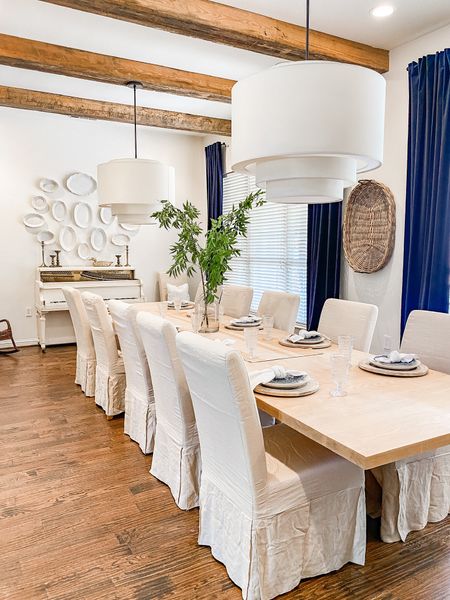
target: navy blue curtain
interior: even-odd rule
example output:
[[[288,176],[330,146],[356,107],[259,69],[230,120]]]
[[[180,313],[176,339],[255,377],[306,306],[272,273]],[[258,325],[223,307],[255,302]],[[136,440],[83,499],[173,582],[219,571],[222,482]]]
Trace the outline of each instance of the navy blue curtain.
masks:
[[[207,193],[208,211],[208,230],[210,227],[211,219],[219,217],[223,211],[223,177],[222,154],[222,144],[218,142],[205,147],[206,159]]]
[[[448,312],[449,292],[450,214],[450,48],[433,55],[427,56],[408,65],[409,85],[409,123],[408,156],[402,302],[401,328],[403,332],[410,310],[419,309]]]
[[[317,328],[322,308],[326,298],[339,298],[342,228],[342,202],[326,204],[309,204],[308,209],[307,272],[307,328],[313,330]]]

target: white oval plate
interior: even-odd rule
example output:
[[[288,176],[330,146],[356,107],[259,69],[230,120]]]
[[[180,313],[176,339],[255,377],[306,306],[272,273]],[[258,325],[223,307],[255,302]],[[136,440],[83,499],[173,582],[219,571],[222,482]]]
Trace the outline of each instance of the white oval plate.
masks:
[[[78,247],[77,252],[78,256],[83,260],[86,260],[90,258],[91,254],[91,250],[88,244],[86,243],[80,243]]]
[[[59,235],[59,242],[63,250],[68,252],[72,251],[75,247],[77,243],[77,234],[75,230],[72,226],[65,226],[61,228]]]
[[[93,229],[91,233],[90,240],[91,247],[95,250],[99,252],[103,250],[107,242],[107,238],[106,233],[103,228],[98,227]]]
[[[124,223],[120,223],[119,226],[123,229],[131,233],[135,233],[139,231],[140,227],[139,225],[136,225]]]
[[[51,243],[55,241],[55,237],[54,233],[48,230],[41,230],[37,235],[37,241],[40,242],[44,242],[46,245]]]
[[[80,202],[74,205],[73,212],[73,220],[77,226],[84,229],[88,227],[91,223],[93,215],[91,206],[85,202]]]
[[[131,240],[129,235],[125,234],[116,234],[111,237],[111,243],[116,246],[122,246],[129,245]]]
[[[41,213],[45,213],[49,210],[49,206],[47,201],[45,197],[41,196],[33,196],[31,200],[31,205],[33,209]]]
[[[103,207],[99,209],[99,218],[104,225],[109,225],[113,223],[115,216],[112,215],[111,208],[109,207]]]
[[[41,190],[47,193],[53,193],[57,191],[59,187],[59,185],[57,181],[51,179],[45,178],[44,178],[39,181],[39,186]]]
[[[45,223],[45,219],[44,218],[41,214],[35,213],[29,213],[24,216],[23,221],[26,227],[33,229],[38,229],[42,227]]]
[[[74,194],[80,196],[86,196],[91,194],[97,189],[97,184],[94,178],[87,174],[83,173],[76,172],[69,176],[66,181],[66,186],[69,191]]]
[[[67,213],[67,207],[63,200],[58,200],[53,202],[52,206],[51,211],[53,217],[56,221],[61,222],[65,220]]]

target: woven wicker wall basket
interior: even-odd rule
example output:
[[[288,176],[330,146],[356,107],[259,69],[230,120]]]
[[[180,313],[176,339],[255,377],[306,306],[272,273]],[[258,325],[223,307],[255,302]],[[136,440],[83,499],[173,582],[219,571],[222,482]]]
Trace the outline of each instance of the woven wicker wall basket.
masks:
[[[362,273],[372,273],[381,269],[388,263],[394,249],[395,237],[395,201],[391,190],[386,186],[373,180],[361,180],[351,192],[347,202],[343,230],[343,245],[346,258],[349,264],[354,271]]]

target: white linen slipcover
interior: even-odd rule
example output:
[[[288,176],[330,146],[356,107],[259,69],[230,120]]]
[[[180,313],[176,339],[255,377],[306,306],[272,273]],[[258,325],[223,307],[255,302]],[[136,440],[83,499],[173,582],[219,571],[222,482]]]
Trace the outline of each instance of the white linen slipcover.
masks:
[[[370,304],[338,299],[330,298],[325,301],[322,309],[318,327],[319,332],[327,336],[336,344],[340,335],[348,335],[353,337],[353,347],[357,350],[364,352],[369,352],[377,320],[378,312],[377,306]]]
[[[409,532],[423,529],[428,522],[437,522],[445,518],[450,512],[450,445],[434,451],[408,458],[371,470],[382,489],[381,510],[381,539],[386,542],[405,541]],[[410,312],[401,344],[401,352],[416,353],[429,368],[450,374],[450,314],[419,310]]]
[[[262,296],[258,307],[257,314],[261,316],[266,315],[272,315],[274,318],[274,327],[289,333],[293,331],[296,321],[300,303],[300,298],[297,294],[293,294],[284,292],[270,291],[265,291]]]
[[[136,320],[137,312],[140,306],[117,300],[110,300],[108,305],[114,324],[115,331],[118,335],[126,376],[124,432],[137,442],[144,454],[151,453],[153,449],[156,420],[152,382],[149,368],[142,341]]]
[[[112,321],[103,298],[95,294],[85,292],[81,294],[91,328],[97,360],[96,368],[95,401],[105,412],[107,416],[111,417],[124,412],[125,401],[124,403],[126,381],[123,360],[119,356]]]
[[[180,285],[188,283],[188,278],[186,274],[182,274],[177,277],[173,277],[169,276],[166,272],[158,272],[158,282],[160,298],[160,301],[167,301],[168,299],[167,283],[175,285]]]
[[[200,495],[200,521],[199,544],[210,546],[214,557],[225,564],[229,576],[242,590],[242,598],[250,600],[268,600],[295,588],[302,578],[314,576],[338,569],[348,561],[365,564],[365,508],[364,475],[362,470],[284,425],[278,425],[262,430],[258,419],[256,403],[242,357],[226,346],[184,331],[177,336],[177,345],[191,392],[202,451],[202,473]]]
[[[251,287],[236,285],[224,285],[222,289],[220,302],[223,308],[224,315],[236,318],[249,314],[253,296],[253,290]]]
[[[137,321],[150,369],[154,391],[156,418],[156,429],[151,469],[150,473],[169,487],[175,501],[179,508],[187,510],[198,506],[198,498],[201,467],[200,449],[191,399],[182,366],[177,353],[175,340],[177,332],[173,324],[166,320],[146,312],[138,312]]]
[[[70,314],[74,329],[77,347],[76,368],[76,372],[75,383],[79,385],[86,396],[91,397],[95,396],[95,379],[96,361],[95,350],[90,326],[84,305],[81,298],[81,293],[76,288],[70,287],[63,287],[62,290],[69,309]]]

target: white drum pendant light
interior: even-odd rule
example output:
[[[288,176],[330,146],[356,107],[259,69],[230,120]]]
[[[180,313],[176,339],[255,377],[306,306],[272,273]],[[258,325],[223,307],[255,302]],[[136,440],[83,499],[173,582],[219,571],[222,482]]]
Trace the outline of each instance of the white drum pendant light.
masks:
[[[266,200],[280,203],[326,203],[342,201],[345,187],[353,185],[357,179],[357,173],[367,172],[381,166],[383,158],[385,94],[385,78],[371,69],[353,65],[324,61],[309,61],[309,0],[307,0],[306,61],[282,63],[236,83],[232,90],[232,170],[254,175],[258,186],[266,190]]]
[[[144,159],[139,159],[137,149],[137,126],[136,89],[143,86],[137,82],[129,82],[128,86],[133,88],[134,94],[134,158],[117,159],[98,165],[97,171],[99,206],[111,208],[112,215],[118,217],[118,222],[132,225],[153,224],[150,215],[158,209],[162,200],[169,200],[170,192],[170,180],[173,175],[173,168],[154,160]]]

